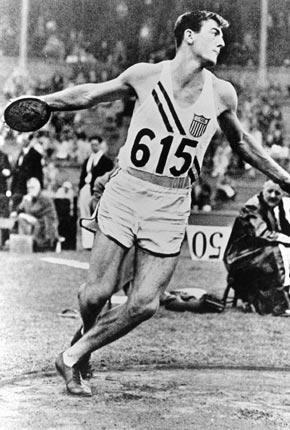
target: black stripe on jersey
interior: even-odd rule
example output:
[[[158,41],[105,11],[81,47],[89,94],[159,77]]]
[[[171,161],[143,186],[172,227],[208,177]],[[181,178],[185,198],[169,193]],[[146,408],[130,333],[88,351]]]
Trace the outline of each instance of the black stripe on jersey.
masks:
[[[166,127],[167,131],[171,132],[172,134],[173,130],[173,129],[169,122],[168,118],[164,110],[161,102],[155,90],[153,90],[152,93],[155,103],[156,103],[163,120],[164,123]]]
[[[193,163],[194,161],[194,165],[196,169],[198,176],[200,175],[201,170],[197,157],[195,156]]]
[[[164,87],[160,81],[159,80],[158,85],[162,92],[167,103],[174,120],[179,131],[181,135],[186,135],[186,134],[180,121],[177,115],[173,105]]]
[[[191,168],[188,172],[188,175],[190,179],[191,183],[194,183],[196,179],[194,174]]]

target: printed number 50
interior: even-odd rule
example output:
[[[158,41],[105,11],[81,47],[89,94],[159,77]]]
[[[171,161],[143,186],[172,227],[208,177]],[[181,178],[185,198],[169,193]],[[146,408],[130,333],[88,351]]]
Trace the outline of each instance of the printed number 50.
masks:
[[[219,259],[221,255],[221,246],[216,244],[216,240],[221,239],[224,235],[220,232],[216,232],[212,233],[208,238],[205,233],[201,231],[197,231],[193,236],[192,241],[192,251],[196,258],[201,259],[205,256],[207,252],[209,252],[208,259]]]

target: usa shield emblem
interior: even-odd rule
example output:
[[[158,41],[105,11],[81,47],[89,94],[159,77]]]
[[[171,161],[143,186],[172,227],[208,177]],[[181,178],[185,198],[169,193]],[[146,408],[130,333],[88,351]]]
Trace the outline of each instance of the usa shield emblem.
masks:
[[[190,126],[190,127],[189,131],[192,136],[198,138],[202,136],[206,130],[208,124],[210,120],[209,118],[206,118],[202,115],[200,115],[194,114],[194,117]]]

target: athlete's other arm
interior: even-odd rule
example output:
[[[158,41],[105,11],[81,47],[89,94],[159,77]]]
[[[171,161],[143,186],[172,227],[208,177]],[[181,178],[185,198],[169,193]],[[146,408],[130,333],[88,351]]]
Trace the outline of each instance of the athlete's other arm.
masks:
[[[240,155],[242,159],[256,168],[265,174],[280,185],[282,189],[289,193],[290,193],[290,174],[271,158],[262,146],[249,134],[243,130],[242,125],[237,117],[237,95],[232,85],[225,81],[220,80],[218,86],[219,105],[222,106],[222,112],[218,117],[218,121],[221,128],[228,140],[233,150]]]

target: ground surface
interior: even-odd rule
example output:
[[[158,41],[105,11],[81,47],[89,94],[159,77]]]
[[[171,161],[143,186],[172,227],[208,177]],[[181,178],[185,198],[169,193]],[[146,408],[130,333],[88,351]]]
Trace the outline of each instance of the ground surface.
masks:
[[[0,393],[6,407],[1,409],[0,416],[3,428],[16,429],[50,429],[54,428],[73,429],[126,429],[139,430],[193,429],[289,429],[290,409],[289,388],[290,374],[282,372],[257,371],[226,369],[199,369],[153,370],[140,368],[136,370],[117,372],[100,372],[92,379],[93,399],[78,399],[68,396],[60,387],[59,381],[54,374],[44,375],[36,375],[1,386]]]
[[[289,318],[262,317],[230,309],[222,314],[198,314],[169,312],[161,308],[157,315],[124,338],[94,354],[93,358],[94,376],[92,380],[93,397],[89,399],[79,399],[66,395],[62,381],[55,373],[53,363],[55,356],[68,345],[69,340],[79,323],[78,319],[63,318],[59,315],[64,308],[77,309],[76,293],[79,285],[85,278],[85,270],[66,266],[49,264],[41,259],[43,255],[22,256],[1,252],[0,311],[3,316],[0,321],[1,340],[0,357],[0,429],[83,429],[122,430],[253,429],[289,429],[290,409],[290,379],[289,346],[290,341]],[[169,288],[198,287],[220,295],[225,287],[225,272],[221,263],[192,263],[185,245],[178,267]],[[84,262],[88,261],[89,254],[85,252],[63,252],[59,257]]]

